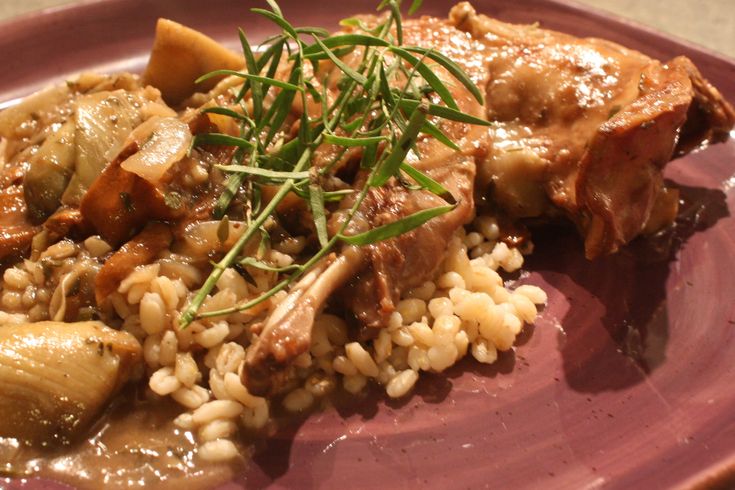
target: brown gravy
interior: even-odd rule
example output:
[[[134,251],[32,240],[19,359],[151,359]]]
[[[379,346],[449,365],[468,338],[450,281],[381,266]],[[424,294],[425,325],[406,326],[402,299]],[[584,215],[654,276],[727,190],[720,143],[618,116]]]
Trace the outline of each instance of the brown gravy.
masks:
[[[131,389],[118,399],[92,431],[89,438],[69,447],[44,450],[19,446],[14,440],[0,438],[0,473],[12,477],[35,477],[62,482],[79,489],[125,489],[139,487],[158,489],[180,488],[195,489],[211,488],[232,480],[236,474],[241,473],[245,463],[245,457],[229,463],[208,463],[198,456],[194,433],[177,428],[172,421],[181,411],[181,407],[167,400],[147,401],[136,400],[136,394]],[[249,454],[249,447],[241,446],[241,454]]]

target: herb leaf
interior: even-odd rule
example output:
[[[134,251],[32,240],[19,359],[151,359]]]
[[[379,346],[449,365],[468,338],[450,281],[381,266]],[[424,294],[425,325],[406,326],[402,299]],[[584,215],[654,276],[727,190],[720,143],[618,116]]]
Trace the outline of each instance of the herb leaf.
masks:
[[[345,243],[352,245],[364,246],[386,240],[406,233],[422,225],[433,218],[452,211],[457,205],[451,205],[441,206],[419,211],[399,220],[383,225],[366,232],[355,235],[351,235],[347,236],[340,234],[339,239]]]

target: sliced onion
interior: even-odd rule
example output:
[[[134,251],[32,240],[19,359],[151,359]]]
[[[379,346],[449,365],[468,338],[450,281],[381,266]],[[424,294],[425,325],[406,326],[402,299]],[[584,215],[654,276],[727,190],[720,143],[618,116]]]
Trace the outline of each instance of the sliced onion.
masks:
[[[153,117],[140,125],[131,133],[130,138],[138,143],[140,150],[121,163],[121,167],[125,170],[135,174],[152,183],[158,183],[173,164],[179,161],[185,156],[192,139],[192,135],[187,124],[180,120],[172,117]]]

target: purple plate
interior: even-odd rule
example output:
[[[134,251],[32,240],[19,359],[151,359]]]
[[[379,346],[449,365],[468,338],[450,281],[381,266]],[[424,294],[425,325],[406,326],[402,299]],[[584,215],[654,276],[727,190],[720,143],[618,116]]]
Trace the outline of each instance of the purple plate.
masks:
[[[580,242],[571,232],[541,230],[535,237],[537,253],[527,261],[528,282],[543,286],[550,294],[549,304],[535,328],[527,329],[518,347],[490,368],[467,360],[446,375],[421,378],[415,396],[401,403],[370,397],[315,415],[264,442],[236,486],[347,488],[361,487],[506,488],[648,488],[735,487],[735,300],[735,142],[729,141],[671,163],[665,175],[680,185],[685,203],[676,229],[656,240],[636,242],[616,256],[591,263],[584,260]],[[0,25],[0,45],[4,75],[0,79],[0,101],[8,101],[79,70],[139,70],[144,66],[157,16],[167,16],[234,45],[237,26],[243,26],[253,38],[263,38],[271,28],[246,13],[253,1],[219,0],[104,0],[32,15]],[[735,99],[735,62],[642,28],[583,8],[549,0],[477,0],[477,10],[507,21],[540,22],[546,28],[610,39],[664,60],[683,53],[691,58],[701,70],[731,101]],[[303,25],[335,26],[338,19],[373,9],[375,0],[341,2],[281,0],[285,13]],[[422,13],[445,15],[452,2],[426,0]],[[46,483],[32,480],[27,487],[42,488]]]

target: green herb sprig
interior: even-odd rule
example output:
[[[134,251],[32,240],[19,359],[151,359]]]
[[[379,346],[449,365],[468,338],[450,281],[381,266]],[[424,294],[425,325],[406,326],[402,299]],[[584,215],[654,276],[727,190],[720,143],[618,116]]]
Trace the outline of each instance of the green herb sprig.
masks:
[[[426,61],[430,61],[442,67],[482,104],[482,95],[462,69],[447,57],[432,49],[404,46],[400,0],[382,0],[377,10],[387,12],[382,20],[371,26],[356,18],[343,21],[343,25],[354,28],[357,32],[330,36],[324,29],[292,26],[274,0],[266,0],[270,9],[250,9],[275,24],[281,32],[262,43],[257,57],[244,32],[239,31],[247,72],[220,70],[205,75],[200,81],[223,75],[242,77],[243,83],[233,101],[238,110],[229,107],[213,107],[203,111],[229,117],[238,122],[240,136],[211,133],[196,135],[193,145],[225,145],[237,148],[229,164],[217,167],[229,174],[214,211],[215,218],[223,218],[236,196],[246,195],[246,230],[214,268],[179,319],[182,329],[198,318],[215,317],[249,309],[289,286],[339,245],[364,246],[404,234],[455,208],[452,196],[440,183],[404,162],[410,150],[418,153],[416,143],[421,134],[432,137],[454,150],[460,149],[429,117],[487,126],[486,121],[462,112],[445,84]],[[240,256],[246,244],[263,232],[265,223],[285,198],[292,193],[304,200],[311,212],[320,248],[302,264],[281,268],[272,267],[255,258]],[[370,189],[385,185],[393,176],[404,182],[406,175],[419,187],[447,200],[446,205],[420,211],[395,221],[358,234],[348,234],[347,229]],[[285,275],[275,286],[253,299],[230,308],[208,312],[198,311],[226,269],[248,266]],[[360,188],[346,191],[327,191],[320,186],[318,177],[328,174],[350,148],[361,147],[361,167],[369,174]],[[354,195],[354,200],[337,232],[330,237],[327,231],[326,203],[342,200],[347,195]],[[297,97],[302,105],[297,137],[283,142],[283,128]],[[320,69],[324,61],[339,71],[338,94],[330,105],[326,92],[327,76]],[[332,160],[316,168],[313,161],[316,148],[327,143],[339,148]],[[264,185],[277,185],[278,189],[267,203],[261,202],[259,189]],[[321,106],[321,114],[310,116],[307,109],[309,98]],[[358,62],[347,63],[345,57],[361,52]],[[418,10],[421,0],[413,0],[408,13]],[[288,75],[275,75],[286,67]]]

